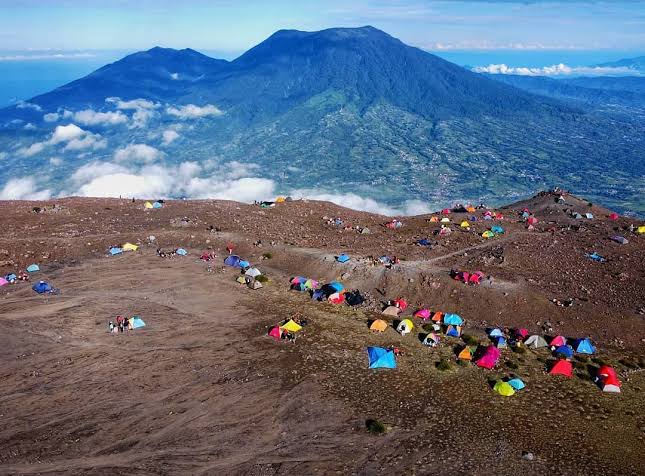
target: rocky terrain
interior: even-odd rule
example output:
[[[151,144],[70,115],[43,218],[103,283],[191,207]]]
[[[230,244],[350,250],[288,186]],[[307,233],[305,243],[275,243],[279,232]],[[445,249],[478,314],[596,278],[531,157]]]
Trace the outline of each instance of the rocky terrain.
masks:
[[[26,282],[0,287],[0,474],[326,474],[470,474],[492,471],[502,474],[643,474],[645,470],[645,351],[645,237],[630,230],[644,223],[628,218],[608,219],[610,211],[573,196],[545,193],[498,210],[504,220],[481,221],[482,211],[449,214],[451,234],[438,236],[441,224],[430,221],[431,215],[399,218],[404,226],[393,230],[382,225],[393,219],[314,201],[290,201],[268,208],[225,201],[166,201],[162,209],[146,210],[141,200],[72,198],[46,202],[0,202],[0,275],[21,270],[33,262],[41,266],[31,281],[45,279],[61,291],[59,295],[37,295]],[[410,303],[405,318],[419,308],[456,313],[465,319],[464,334],[485,344],[487,327],[526,327],[531,334],[590,337],[599,350],[592,356],[576,355],[571,380],[546,374],[552,356],[548,350],[505,349],[493,371],[457,362],[455,352],[463,340],[444,337],[437,348],[426,348],[417,337],[424,323],[416,318],[413,334],[402,338],[393,328],[374,335],[366,323],[379,315],[385,301],[402,296]],[[356,307],[311,301],[306,294],[289,290],[289,278],[295,274],[326,281],[339,280],[349,289],[359,289],[367,301]],[[234,281],[240,272],[222,265],[228,245],[271,279],[262,289],[252,290]],[[366,346],[398,346],[397,370],[368,369]],[[296,315],[308,322],[294,343],[267,338],[267,328]],[[623,384],[620,395],[603,393],[592,381],[593,370],[603,363],[615,367]],[[147,327],[116,335],[107,333],[107,324],[118,314],[141,315]],[[501,397],[490,388],[495,379],[515,374],[528,386],[510,398]],[[450,278],[450,269],[484,272],[480,286],[469,286]],[[129,242],[141,245],[137,251],[108,257],[109,246]],[[189,256],[161,259],[154,251],[187,248]],[[480,235],[493,225],[501,225],[506,233],[487,240]],[[376,435],[366,429],[368,419],[383,422],[385,433]],[[539,221],[530,230],[520,216],[526,207]],[[401,261],[389,269],[374,259],[386,254]],[[205,249],[218,255],[211,264],[197,259]],[[466,230],[458,225],[473,214],[480,218]],[[606,258],[601,264],[585,256],[594,251]],[[593,213],[594,219],[574,219],[573,213]],[[333,259],[342,252],[351,256],[343,265]],[[628,238],[627,245],[610,240],[614,234]],[[433,246],[418,246],[419,239],[427,239]]]

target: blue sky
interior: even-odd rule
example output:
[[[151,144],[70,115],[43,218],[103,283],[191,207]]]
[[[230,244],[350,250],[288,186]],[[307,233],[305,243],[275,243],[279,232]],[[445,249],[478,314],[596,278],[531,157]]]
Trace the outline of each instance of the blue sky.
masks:
[[[240,52],[261,41],[278,29],[287,28],[314,30],[335,26],[357,26],[369,24],[382,29],[410,44],[431,50],[490,50],[503,49],[520,50],[645,50],[645,1],[540,1],[522,0],[479,1],[365,0],[287,1],[185,0],[180,2],[167,0],[0,0],[0,49],[7,51],[56,49],[67,50],[92,49],[137,50],[157,45],[234,53]]]

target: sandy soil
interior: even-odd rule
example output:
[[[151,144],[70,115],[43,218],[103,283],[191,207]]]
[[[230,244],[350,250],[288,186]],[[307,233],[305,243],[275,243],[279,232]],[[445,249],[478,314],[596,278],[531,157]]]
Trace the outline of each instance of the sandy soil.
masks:
[[[37,296],[26,283],[0,288],[0,474],[377,474],[473,474],[492,471],[502,474],[645,474],[645,407],[644,238],[622,230],[631,220],[606,221],[606,211],[593,207],[597,221],[570,220],[567,210],[586,211],[586,202],[570,197],[568,205],[556,205],[551,195],[505,209],[505,236],[487,241],[478,235],[491,223],[476,223],[471,232],[455,231],[448,239],[431,236],[437,225],[422,217],[406,218],[404,228],[394,231],[379,226],[387,219],[322,203],[291,202],[266,210],[230,202],[168,202],[162,210],[144,211],[141,204],[124,200],[68,199],[46,213],[32,213],[33,202],[1,202],[0,272],[8,272],[38,261],[43,271],[37,275],[61,289],[60,296]],[[589,369],[600,361],[576,360],[576,377],[565,381],[544,373],[550,358],[548,351],[505,352],[499,366],[493,372],[455,364],[454,350],[461,340],[445,339],[437,350],[423,347],[415,335],[401,338],[392,328],[376,336],[366,328],[384,300],[404,294],[412,305],[458,313],[466,319],[466,333],[485,341],[484,327],[520,325],[538,333],[547,320],[555,334],[591,336],[600,349],[599,358],[615,366],[624,382],[621,395],[602,394],[589,379]],[[366,304],[357,308],[311,302],[304,294],[288,291],[288,277],[297,273],[324,280],[339,279],[368,296]],[[267,273],[272,282],[256,292],[235,283],[236,271],[220,267],[227,242]],[[366,346],[398,344],[405,352],[395,371],[367,369]],[[297,314],[310,320],[296,343],[276,342],[266,336],[267,327]],[[141,314],[148,327],[115,337],[106,332],[107,322],[119,313]],[[490,382],[515,373],[527,381],[527,388],[510,399],[491,392]],[[475,288],[454,281],[447,275],[451,267],[482,270],[494,278]],[[107,258],[106,247],[126,241],[143,243],[139,252]],[[368,257],[394,253],[404,261],[392,270],[372,265]],[[531,233],[515,217],[527,205],[542,221]],[[155,255],[155,247],[187,247],[190,256],[163,260]],[[327,224],[324,216],[371,228],[368,236]],[[390,430],[384,435],[369,435],[364,422],[372,417],[385,423]],[[211,270],[195,256],[210,246],[220,256]],[[609,258],[607,263],[594,263],[583,256],[593,250]],[[628,245],[617,245],[606,238],[619,232],[631,239]],[[413,245],[422,236],[439,243],[430,250]],[[339,252],[351,253],[353,260],[343,266],[332,260]],[[549,299],[575,298],[572,308],[557,307]],[[451,370],[441,372],[436,366],[441,359],[451,362]],[[144,244],[150,234],[156,237],[155,245]]]

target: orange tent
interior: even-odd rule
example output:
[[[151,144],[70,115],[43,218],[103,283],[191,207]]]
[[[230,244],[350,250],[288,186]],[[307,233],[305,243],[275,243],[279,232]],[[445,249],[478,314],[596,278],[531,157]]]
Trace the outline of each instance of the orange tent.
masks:
[[[432,321],[437,322],[441,322],[443,318],[444,314],[443,312],[436,312],[433,314]]]
[[[383,332],[387,329],[388,325],[386,321],[379,319],[375,319],[370,326],[370,330],[376,331],[379,332]]]
[[[458,355],[458,359],[471,361],[473,356],[471,351],[469,347],[467,345]]]

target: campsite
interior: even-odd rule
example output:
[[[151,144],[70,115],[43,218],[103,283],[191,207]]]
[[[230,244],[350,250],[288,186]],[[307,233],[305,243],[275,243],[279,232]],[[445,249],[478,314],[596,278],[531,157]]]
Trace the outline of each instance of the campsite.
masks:
[[[162,207],[148,208],[145,200],[68,198],[55,201],[60,211],[54,214],[31,213],[40,202],[0,202],[4,228],[0,240],[0,274],[16,273],[37,264],[30,281],[0,285],[0,349],[2,388],[0,395],[0,474],[476,474],[489,471],[501,474],[643,474],[645,467],[645,236],[638,232],[643,221],[617,215],[575,196],[545,193],[495,210],[456,207],[428,215],[395,218],[350,210],[326,202],[275,200],[273,207],[214,200],[165,200]],[[146,326],[114,336],[106,326],[116,315],[141,316]],[[175,259],[160,259],[160,250],[182,250]],[[42,280],[57,293],[33,291]],[[441,225],[454,227],[453,233],[440,235]],[[379,257],[395,257],[384,267]],[[173,226],[181,216],[186,226]]]

